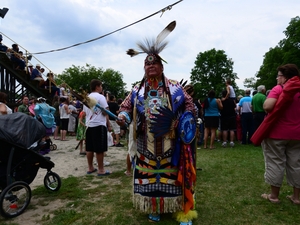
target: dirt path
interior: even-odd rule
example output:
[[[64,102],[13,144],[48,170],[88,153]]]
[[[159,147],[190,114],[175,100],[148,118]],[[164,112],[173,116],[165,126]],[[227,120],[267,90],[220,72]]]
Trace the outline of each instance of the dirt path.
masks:
[[[79,155],[79,149],[74,150],[78,143],[74,137],[69,137],[69,141],[52,140],[57,146],[57,150],[50,152],[47,156],[51,157],[51,161],[55,162],[55,167],[51,170],[56,173],[61,177],[66,178],[69,176],[75,176],[77,177],[86,175],[87,168],[87,164],[86,157]],[[11,222],[19,224],[34,225],[39,224],[35,221],[40,221],[45,212],[50,211],[64,205],[64,203],[59,200],[48,205],[41,207],[32,207],[28,209],[21,215],[15,218],[5,221],[7,222]],[[111,162],[109,166],[106,166],[106,169],[112,172],[121,170],[126,168],[126,160],[127,152],[126,148],[120,147],[109,147],[105,161]],[[47,171],[44,169],[40,169],[35,179],[30,185],[31,189],[33,189],[43,184],[44,177]],[[37,200],[32,196],[30,205],[33,204],[34,205]]]

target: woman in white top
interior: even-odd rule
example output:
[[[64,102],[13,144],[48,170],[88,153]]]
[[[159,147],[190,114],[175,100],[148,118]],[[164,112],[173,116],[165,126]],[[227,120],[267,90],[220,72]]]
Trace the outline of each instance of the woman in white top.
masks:
[[[3,92],[0,92],[0,115],[12,114],[12,109],[11,109],[6,105],[7,101],[6,98],[7,100],[7,94]]]
[[[61,141],[66,141],[66,136],[68,128],[69,117],[70,113],[68,106],[69,106],[69,102],[68,99],[62,98],[61,99],[61,104],[59,105],[59,109],[61,124],[61,132],[60,130],[61,136]]]

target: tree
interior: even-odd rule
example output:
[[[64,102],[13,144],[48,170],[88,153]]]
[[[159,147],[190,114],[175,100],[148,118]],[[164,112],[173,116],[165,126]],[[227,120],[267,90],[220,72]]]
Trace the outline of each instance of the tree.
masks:
[[[298,16],[296,17],[291,19],[289,25],[284,32],[286,36],[286,38],[281,41],[280,44],[282,47],[284,54],[284,64],[291,63],[298,65],[299,68],[300,64],[300,17]]]
[[[284,32],[287,37],[280,41],[276,47],[270,49],[264,56],[263,64],[260,69],[256,75],[257,78],[256,87],[262,84],[266,86],[266,89],[270,89],[276,85],[277,67],[284,64],[291,63],[296,64],[300,69],[300,16],[291,19],[289,25]]]
[[[233,72],[233,63],[232,59],[228,58],[223,50],[218,50],[212,49],[202,53],[201,52],[197,55],[194,68],[192,69],[190,78],[191,82],[194,86],[195,93],[195,97],[201,99],[206,98],[208,93],[212,89],[214,89],[217,95],[220,96],[222,91],[226,88],[225,83],[226,79],[230,78],[232,82],[232,85],[236,91],[238,88],[235,82],[235,79],[238,79],[237,74]]]
[[[252,78],[245,78],[244,82],[243,83],[245,87],[251,89],[255,89],[256,80],[253,76]]]
[[[58,74],[57,83],[60,84],[64,82],[68,84],[72,89],[77,90],[81,88],[87,91],[90,91],[89,84],[92,79],[98,79],[102,81],[103,85],[103,91],[111,91],[109,92],[117,97],[124,96],[126,83],[123,82],[123,75],[119,72],[112,69],[108,69],[104,71],[102,68],[96,68],[86,63],[86,67],[81,67],[72,65],[72,67],[65,69],[59,76]]]
[[[256,75],[257,79],[258,78],[255,86],[257,87],[260,85],[265,85],[266,89],[270,89],[276,85],[277,68],[278,66],[283,64],[283,52],[281,47],[277,46],[275,48],[271,48],[264,56],[263,64],[260,68],[260,69]]]

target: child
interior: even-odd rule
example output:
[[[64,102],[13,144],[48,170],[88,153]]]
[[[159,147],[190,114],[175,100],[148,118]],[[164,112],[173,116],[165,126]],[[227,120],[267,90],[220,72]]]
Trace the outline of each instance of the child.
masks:
[[[85,123],[86,119],[86,113],[83,111],[81,111],[79,115],[78,128],[77,127],[76,139],[81,142],[79,144],[80,149],[80,153],[78,154],[82,155],[86,155],[85,149],[84,151],[83,148],[83,143],[85,139],[85,133],[86,127]]]

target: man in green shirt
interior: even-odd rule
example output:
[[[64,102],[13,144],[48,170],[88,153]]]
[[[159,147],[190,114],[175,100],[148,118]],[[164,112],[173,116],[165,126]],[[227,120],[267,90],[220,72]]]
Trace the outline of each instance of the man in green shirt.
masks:
[[[22,100],[22,104],[18,107],[18,112],[20,112],[24,113],[28,115],[30,115],[29,108],[29,100],[28,96],[23,96]]]
[[[266,115],[264,110],[263,107],[264,102],[266,99],[266,94],[265,96],[266,89],[264,85],[260,85],[257,89],[257,93],[252,97],[251,105],[252,109],[254,124],[254,133],[256,130],[260,125],[264,119],[265,115]]]

